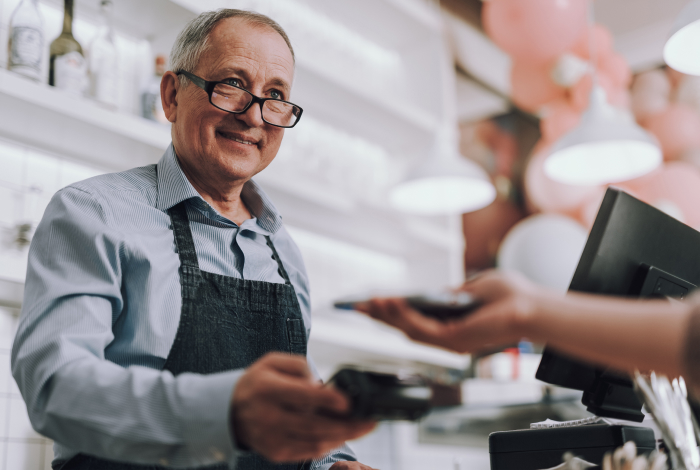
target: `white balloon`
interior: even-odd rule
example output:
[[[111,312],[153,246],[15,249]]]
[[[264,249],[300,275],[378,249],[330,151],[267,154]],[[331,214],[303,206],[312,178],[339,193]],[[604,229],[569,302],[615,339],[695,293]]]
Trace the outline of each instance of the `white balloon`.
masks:
[[[567,290],[586,242],[588,233],[579,223],[565,216],[553,214],[541,214],[528,217],[511,228],[500,246],[496,263],[500,269],[519,272],[534,282],[562,292]]]

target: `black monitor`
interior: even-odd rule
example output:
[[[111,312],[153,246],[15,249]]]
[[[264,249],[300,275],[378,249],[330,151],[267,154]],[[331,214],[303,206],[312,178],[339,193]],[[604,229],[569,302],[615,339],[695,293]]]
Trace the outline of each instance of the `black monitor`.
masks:
[[[618,189],[608,188],[568,290],[590,293],[637,298],[652,297],[668,297],[683,298],[700,283],[700,233],[672,217]],[[564,387],[584,391],[582,401],[589,411],[598,416],[624,419],[641,422],[644,417],[641,404],[634,391],[629,376],[589,365],[561,354],[548,347],[544,351],[536,376],[540,381]]]

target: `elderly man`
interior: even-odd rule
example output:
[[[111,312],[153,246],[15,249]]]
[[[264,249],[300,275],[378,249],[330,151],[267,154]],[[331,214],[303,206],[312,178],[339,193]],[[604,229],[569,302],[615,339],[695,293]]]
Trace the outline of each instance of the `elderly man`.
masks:
[[[230,465],[240,469],[365,469],[343,443],[371,431],[373,423],[331,418],[346,411],[348,402],[339,392],[321,386],[313,377],[305,359],[310,320],[308,284],[301,256],[272,204],[251,178],[274,160],[286,128],[295,126],[303,110],[289,101],[294,71],[294,54],[286,34],[271,18],[234,9],[201,14],[179,35],[171,55],[172,72],[165,73],[161,87],[163,106],[172,127],[172,144],[158,164],[93,178],[64,188],[54,196],[35,235],[30,252],[24,306],[12,356],[13,372],[24,398],[34,429],[56,441],[53,469],[117,470],[172,467],[223,469]]]

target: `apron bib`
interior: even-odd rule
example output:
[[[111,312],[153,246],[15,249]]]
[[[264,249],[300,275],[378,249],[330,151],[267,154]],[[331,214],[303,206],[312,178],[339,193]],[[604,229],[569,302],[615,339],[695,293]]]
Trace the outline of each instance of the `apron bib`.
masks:
[[[248,367],[265,354],[274,351],[306,356],[306,331],[296,294],[272,241],[266,236],[267,243],[278,266],[278,272],[286,282],[282,284],[240,279],[207,272],[200,270],[186,210],[186,200],[169,209],[178,254],[180,259],[179,275],[182,288],[182,303],[181,316],[175,339],[163,368],[175,375],[185,372],[209,374]],[[133,464],[101,459],[80,453],[66,463],[60,470],[158,470],[168,468],[163,466]],[[251,453],[238,459],[236,470],[299,470],[304,464],[273,464],[257,454]],[[226,463],[197,468],[211,470],[229,470]]]

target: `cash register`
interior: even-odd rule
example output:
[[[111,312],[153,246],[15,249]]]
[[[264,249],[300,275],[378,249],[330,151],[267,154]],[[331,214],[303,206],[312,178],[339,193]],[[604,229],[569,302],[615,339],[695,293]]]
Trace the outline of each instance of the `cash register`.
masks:
[[[682,299],[700,284],[700,233],[661,211],[616,188],[608,188],[568,289],[574,291],[635,298],[657,297]],[[489,436],[491,470],[538,470],[552,468],[562,463],[562,454],[568,451],[592,463],[601,465],[603,455],[630,440],[635,442],[640,453],[653,451],[656,443],[652,429],[631,425],[592,424],[581,426],[495,432]],[[540,381],[563,387],[583,391],[582,402],[593,415],[641,423],[644,418],[643,405],[634,390],[631,379],[624,374],[590,365],[565,356],[550,348],[545,348],[536,376]]]

